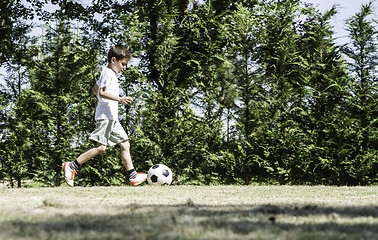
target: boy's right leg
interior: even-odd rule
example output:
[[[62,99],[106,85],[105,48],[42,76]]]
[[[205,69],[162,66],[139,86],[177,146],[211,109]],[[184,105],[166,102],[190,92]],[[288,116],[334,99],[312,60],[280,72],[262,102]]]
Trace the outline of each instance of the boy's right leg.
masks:
[[[76,171],[79,166],[101,153],[105,152],[106,146],[100,143],[98,143],[93,147],[89,149],[80,155],[76,160],[76,161],[79,165],[78,167],[77,164],[73,164],[73,162],[67,162],[63,163],[62,167],[65,174],[65,180],[68,185],[72,187],[73,187],[74,183],[73,181],[75,176],[77,172]]]
[[[93,147],[87,150],[83,153],[77,158],[77,162],[81,165],[83,164],[92,158],[96,156],[101,153],[105,152],[106,148],[106,146],[100,143],[97,143],[96,146]]]

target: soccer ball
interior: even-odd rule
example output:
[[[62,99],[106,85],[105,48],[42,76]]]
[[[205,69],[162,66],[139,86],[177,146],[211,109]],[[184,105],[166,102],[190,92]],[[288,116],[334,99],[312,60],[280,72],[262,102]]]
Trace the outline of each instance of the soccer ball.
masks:
[[[163,164],[155,164],[157,165],[153,165],[149,170],[147,176],[147,180],[150,185],[156,185],[154,186],[165,185],[170,185],[172,181],[172,172],[170,169],[170,168]]]

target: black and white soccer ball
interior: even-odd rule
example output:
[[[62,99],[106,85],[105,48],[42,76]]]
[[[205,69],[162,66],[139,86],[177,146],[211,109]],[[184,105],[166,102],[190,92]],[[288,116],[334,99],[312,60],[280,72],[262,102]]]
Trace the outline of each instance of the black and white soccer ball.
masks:
[[[170,169],[170,168],[163,164],[155,164],[148,170],[147,179],[148,183],[151,185],[159,186],[160,185],[170,185],[172,181],[172,172]]]

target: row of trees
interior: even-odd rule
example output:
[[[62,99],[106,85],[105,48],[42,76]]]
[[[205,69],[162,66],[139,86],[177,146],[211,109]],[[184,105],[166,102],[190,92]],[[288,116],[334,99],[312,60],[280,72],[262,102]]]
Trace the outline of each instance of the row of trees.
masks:
[[[333,37],[334,33],[330,20],[337,12],[337,7],[323,13],[312,5],[296,0],[256,0],[240,1],[218,0],[200,2],[187,0],[175,0],[95,1],[89,6],[70,0],[45,1],[39,0],[6,0],[1,3],[0,25],[1,63],[7,70],[1,89],[0,120],[0,179],[20,188],[24,180],[32,179],[44,184],[58,186],[63,182],[61,163],[73,160],[84,150],[92,145],[87,139],[95,124],[93,119],[96,99],[91,92],[91,88],[99,76],[109,46],[116,43],[124,43],[141,62],[136,66],[131,66],[119,77],[123,93],[134,97],[135,103],[130,107],[120,106],[120,120],[131,136],[132,155],[137,171],[146,171],[154,163],[164,163],[171,167],[178,182],[196,184],[248,184],[255,182],[289,184],[319,184],[356,185],[376,184],[378,180],[377,33],[372,2],[362,6],[359,12],[346,20],[350,41],[345,45],[338,45]],[[79,185],[124,185],[127,178],[119,157],[119,150],[115,147],[81,167],[77,181]],[[30,36],[32,26],[28,22],[35,17],[45,22],[42,36]],[[44,11],[46,2],[53,5],[58,9],[52,12]]]

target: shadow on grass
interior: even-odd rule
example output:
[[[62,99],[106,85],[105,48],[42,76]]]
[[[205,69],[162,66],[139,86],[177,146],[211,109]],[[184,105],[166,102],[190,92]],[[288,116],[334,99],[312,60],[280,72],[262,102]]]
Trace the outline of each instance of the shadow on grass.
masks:
[[[37,218],[27,219],[19,219],[6,222],[0,222],[0,239],[128,239],[279,239],[341,239],[375,239],[378,235],[378,207],[347,207],[337,208],[312,205],[290,206],[262,205],[243,205],[221,206],[197,205],[189,200],[187,204],[163,206],[155,205],[144,205],[132,204],[120,207],[114,207],[107,209],[108,213],[97,213],[93,208],[93,213],[64,215],[64,211],[54,214],[43,221]]]

